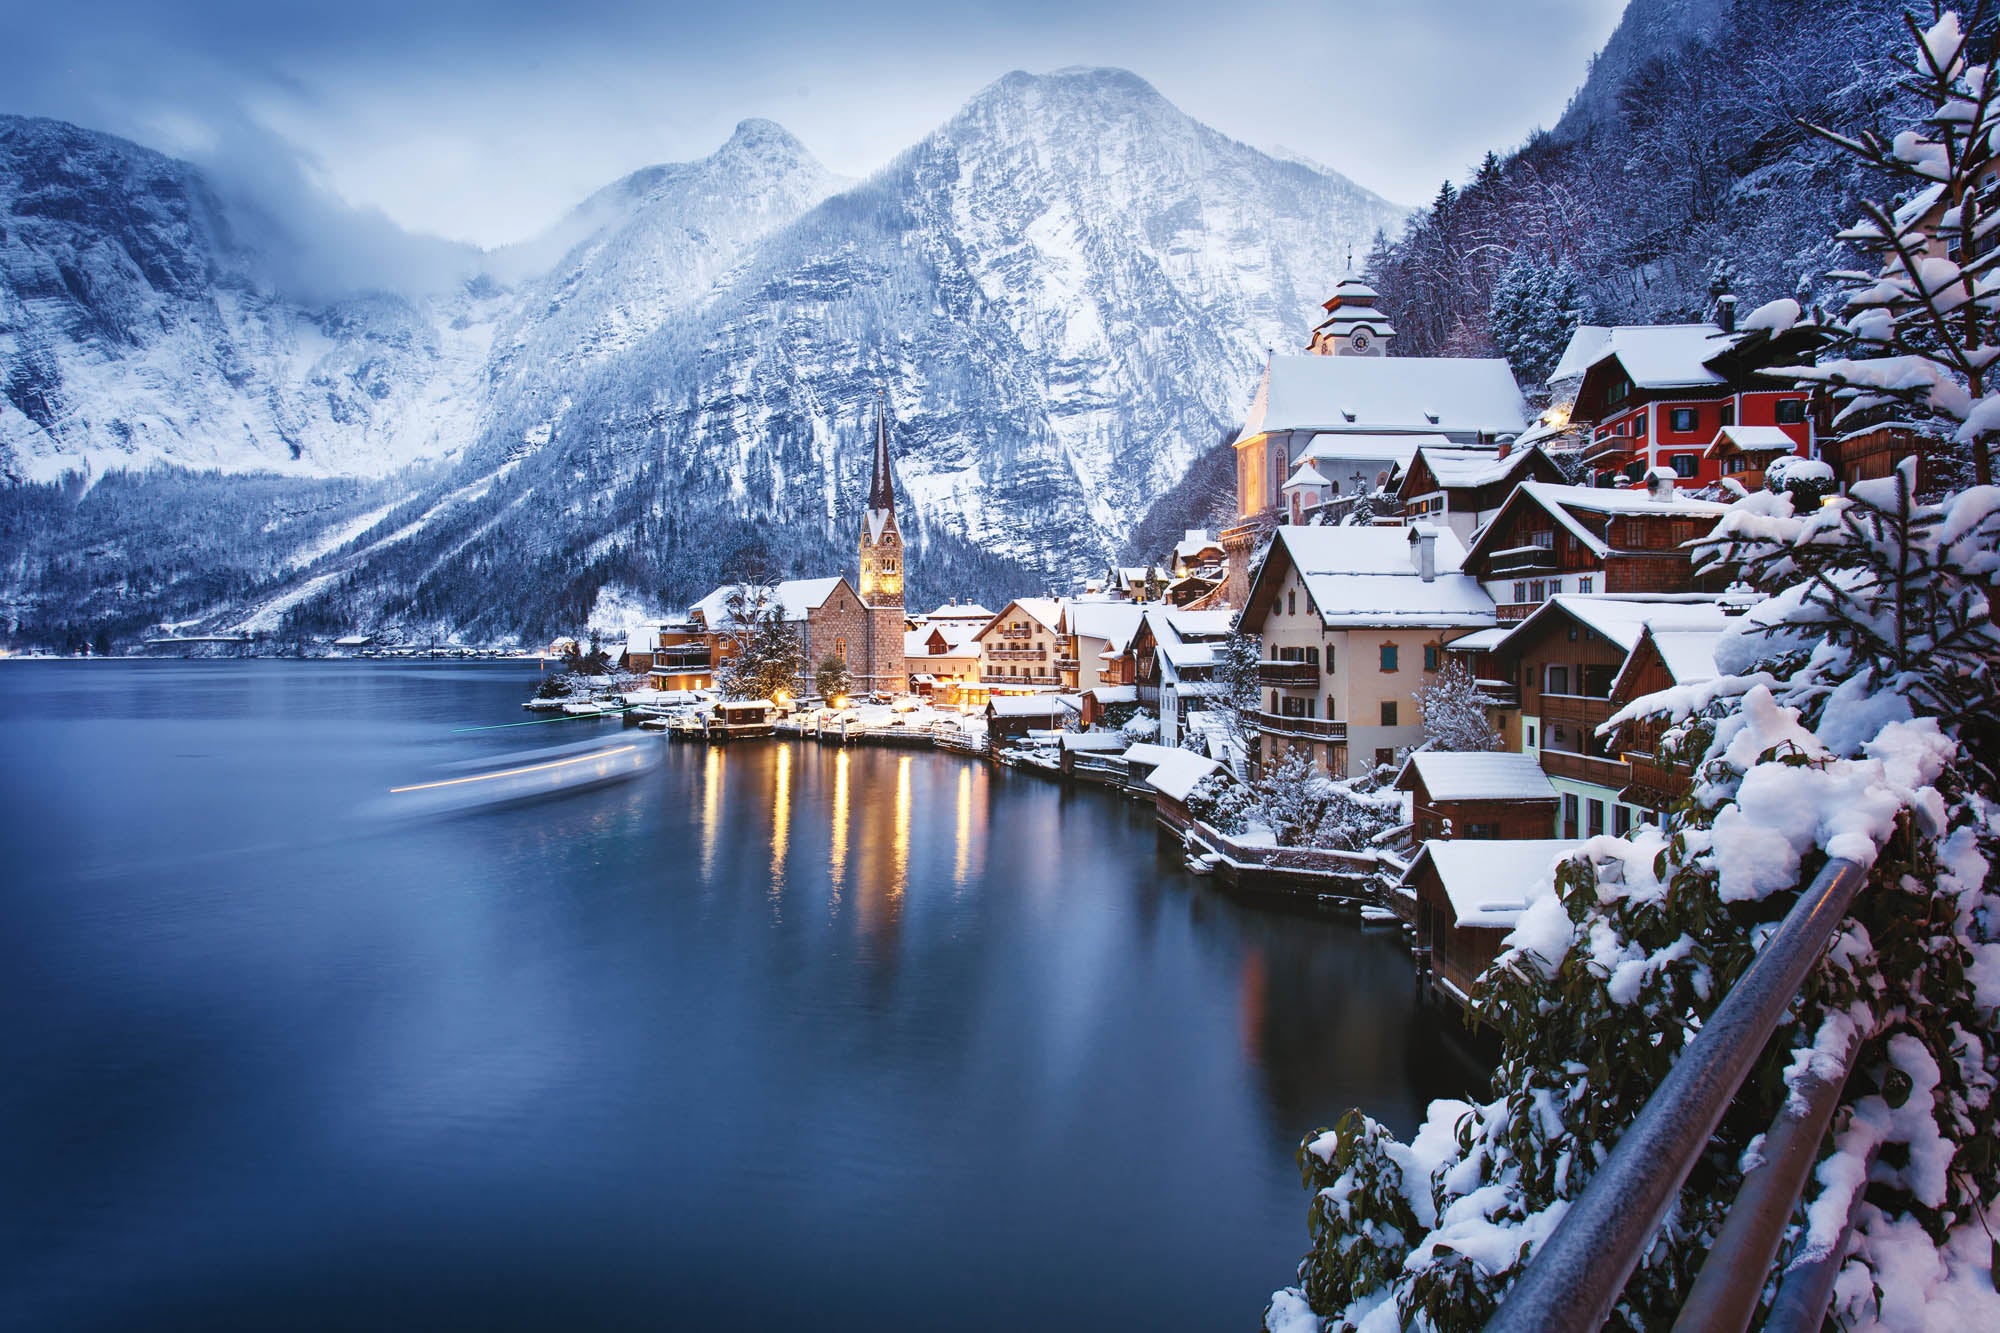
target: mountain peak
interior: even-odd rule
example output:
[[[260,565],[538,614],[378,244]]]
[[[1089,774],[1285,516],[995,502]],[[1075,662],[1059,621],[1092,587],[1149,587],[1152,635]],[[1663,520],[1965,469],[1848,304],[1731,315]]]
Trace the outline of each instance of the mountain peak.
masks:
[[[774,121],[758,117],[750,117],[739,121],[721,151],[725,152],[735,149],[752,151],[765,155],[782,152],[797,156],[810,156],[803,144],[781,125]]]

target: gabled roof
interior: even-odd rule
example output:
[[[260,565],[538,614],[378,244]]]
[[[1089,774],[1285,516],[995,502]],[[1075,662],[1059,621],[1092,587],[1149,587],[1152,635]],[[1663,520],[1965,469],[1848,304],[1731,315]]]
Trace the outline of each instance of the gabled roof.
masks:
[[[1147,609],[1139,603],[1122,601],[1070,602],[1062,613],[1070,634],[1105,640],[1114,653],[1122,653],[1129,644],[1143,622]]]
[[[1055,693],[1039,693],[1026,695],[997,695],[989,699],[988,708],[995,716],[1010,717],[1057,717],[1075,709],[1076,702],[1073,696],[1066,702],[1063,696]]]
[[[1700,684],[1715,679],[1719,672],[1715,659],[1715,651],[1725,632],[1723,628],[1679,628],[1670,620],[1658,625],[1646,623],[1613,683],[1611,692],[1614,697],[1625,697],[1627,678],[1643,655],[1639,649],[1649,642],[1674,685]]]
[[[1591,363],[1595,361],[1610,341],[1612,330],[1609,326],[1581,325],[1574,330],[1555,367],[1544,382],[1553,385],[1563,380],[1581,376]]]
[[[1547,881],[1558,858],[1574,851],[1579,844],[1563,840],[1427,840],[1401,880],[1404,885],[1413,886],[1424,866],[1431,866],[1446,894],[1460,927],[1511,929],[1528,906],[1528,892]]]
[[[1450,489],[1478,487],[1514,479],[1525,471],[1538,467],[1556,476],[1555,464],[1539,446],[1512,449],[1503,459],[1495,449],[1425,444],[1418,449],[1404,472],[1399,498],[1407,496],[1420,459],[1440,488]]]
[[[805,621],[809,612],[823,606],[835,590],[846,583],[844,575],[826,578],[782,581],[771,590],[787,622]],[[716,589],[693,605],[691,612],[700,613],[707,628],[713,631],[726,627],[729,623],[726,605],[732,593],[741,585],[728,584]]]
[[[1328,479],[1307,461],[1302,461],[1281,489],[1309,486],[1322,487],[1329,485]]]
[[[1050,632],[1060,634],[1064,607],[1064,601],[1055,598],[1027,597],[1013,599],[977,631],[977,637],[983,638],[986,634],[1010,618],[1010,613],[1018,609]]]
[[[1395,783],[1397,791],[1415,791],[1415,781],[1419,776],[1432,799],[1438,801],[1556,801],[1559,795],[1533,755],[1507,752],[1473,752],[1469,753],[1418,751],[1411,754]]]
[[[1203,755],[1182,749],[1160,761],[1145,780],[1148,785],[1173,800],[1185,802],[1195,786],[1222,767],[1219,763]]]
[[[1320,433],[1313,436],[1296,461],[1304,463],[1365,462],[1390,463],[1406,469],[1418,448],[1428,446],[1451,446],[1448,437],[1435,433],[1388,434],[1341,431]]]
[[[989,609],[977,603],[949,603],[940,606],[928,614],[928,619],[935,621],[940,620],[977,620],[983,622],[991,620],[995,613]]]
[[[1466,559],[1474,563],[1495,549],[1496,533],[1501,532],[1518,505],[1533,505],[1545,511],[1595,555],[1602,557],[1610,552],[1610,546],[1578,518],[1577,514],[1658,516],[1684,518],[1719,517],[1729,508],[1726,504],[1692,498],[1677,489],[1663,500],[1648,491],[1524,481],[1518,485],[1497,514],[1477,533]]]
[[[1513,628],[1504,647],[1518,646],[1530,637],[1529,629],[1553,617],[1566,616],[1595,631],[1630,655],[1648,624],[1658,631],[1721,633],[1729,618],[1720,599],[1699,594],[1560,594],[1550,598]]]
[[[1706,363],[1731,348],[1736,338],[1710,322],[1688,324],[1617,326],[1605,330],[1607,336],[1585,368],[1591,370],[1614,357],[1635,386],[1641,389],[1685,388],[1723,385],[1728,381]]]
[[[1722,427],[1704,453],[1713,457],[1735,453],[1796,452],[1799,444],[1780,427],[1774,425],[1760,426],[1729,425]]]
[[[1314,527],[1279,525],[1270,554],[1258,570],[1246,602],[1246,618],[1260,606],[1264,588],[1274,588],[1281,568],[1297,568],[1305,584],[1313,607],[1326,627],[1482,627],[1494,624],[1494,604],[1476,580],[1460,571],[1466,551],[1451,530],[1427,527]],[[1424,531],[1435,535],[1434,578],[1425,582],[1419,573],[1417,539]]]
[[[1273,355],[1269,360],[1238,442],[1276,431],[1307,430],[1370,433],[1519,433],[1529,416],[1526,406],[1506,362],[1500,359]]]

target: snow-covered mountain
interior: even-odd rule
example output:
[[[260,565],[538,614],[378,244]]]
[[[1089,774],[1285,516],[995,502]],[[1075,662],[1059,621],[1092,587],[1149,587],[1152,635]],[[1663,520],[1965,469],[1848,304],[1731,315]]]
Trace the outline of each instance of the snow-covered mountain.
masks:
[[[440,297],[376,296],[315,308],[273,294],[194,169],[125,143],[46,122],[0,121],[0,363],[7,378],[0,442],[15,477],[147,461],[359,475],[419,459],[429,464],[367,512],[341,511],[298,539],[295,556],[244,576],[264,591],[178,612],[226,623],[394,626],[492,637],[574,622],[607,583],[674,605],[751,563],[786,569],[849,559],[872,411],[887,393],[918,593],[993,577],[1059,576],[1114,553],[1136,518],[1242,410],[1265,347],[1302,342],[1314,306],[1346,261],[1402,211],[1330,171],[1266,155],[1195,122],[1129,72],[1090,69],[1005,76],[883,171],[856,185],[832,177],[779,126],[752,120],[703,162],[650,168],[602,190],[544,238],[485,257],[483,276]]]

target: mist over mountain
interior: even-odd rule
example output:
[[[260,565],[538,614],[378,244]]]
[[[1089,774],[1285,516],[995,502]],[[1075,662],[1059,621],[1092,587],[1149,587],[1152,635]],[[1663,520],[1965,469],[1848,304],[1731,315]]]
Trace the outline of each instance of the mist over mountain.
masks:
[[[859,184],[836,179],[775,123],[749,120],[710,158],[646,169],[600,190],[546,236],[481,258],[479,275],[442,295],[384,292],[315,304],[292,297],[199,171],[134,145],[47,121],[0,120],[1,464],[12,479],[7,613],[22,635],[163,620],[302,632],[362,628],[491,639],[576,625],[606,586],[666,608],[752,567],[779,574],[842,569],[851,561],[872,414],[880,394],[893,420],[914,598],[1039,586],[1092,568],[1117,550],[1142,512],[1242,410],[1265,347],[1301,340],[1316,302],[1355,252],[1402,211],[1329,171],[1263,154],[1192,121],[1136,76],[1111,69],[1001,78],[891,165]],[[136,536],[154,508],[162,540],[202,567],[121,580],[133,541],[107,553],[105,578],[50,574],[91,530],[97,487],[55,479],[157,464],[182,474],[137,473],[118,484],[120,531]],[[246,470],[271,470],[304,490],[254,541],[208,541],[182,505]]]

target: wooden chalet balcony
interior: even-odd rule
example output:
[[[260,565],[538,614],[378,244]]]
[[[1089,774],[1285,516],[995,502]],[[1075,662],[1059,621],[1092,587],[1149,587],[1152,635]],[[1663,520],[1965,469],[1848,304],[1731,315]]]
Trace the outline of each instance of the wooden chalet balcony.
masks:
[[[1053,659],[1053,667],[1060,671],[1075,671],[1080,669],[1080,662],[1078,658],[1073,656],[1058,656]]]
[[[1688,769],[1661,763],[1655,755],[1627,751],[1624,756],[1629,768],[1629,781],[1620,797],[1629,803],[1657,810],[1666,809],[1690,790],[1693,776]]]
[[[1320,669],[1316,663],[1296,661],[1261,661],[1258,666],[1258,682],[1264,686],[1290,687],[1294,686],[1315,687],[1318,682]]]
[[[707,668],[712,660],[707,645],[686,645],[657,649],[652,656],[654,670],[685,670]]]
[[[989,659],[1004,661],[1047,661],[1047,652],[1045,648],[1033,648],[1021,647],[1001,648],[987,647],[985,654]]]
[[[1539,715],[1545,728],[1549,723],[1562,723],[1576,726],[1582,729],[1593,729],[1609,719],[1614,710],[1610,699],[1580,695],[1544,693],[1541,696]]]
[[[1479,693],[1491,707],[1514,709],[1521,707],[1519,687],[1510,682],[1487,679],[1480,679],[1475,682]]]
[[[1344,742],[1347,738],[1347,723],[1343,721],[1298,717],[1288,717],[1261,711],[1258,715],[1258,728],[1265,734],[1295,738]]]
[[[1512,577],[1524,574],[1549,574],[1557,571],[1555,551],[1550,547],[1527,545],[1494,552],[1490,557],[1486,577],[1495,578]]]
[[[1617,792],[1627,785],[1630,775],[1630,767],[1621,761],[1544,748],[1540,752],[1540,765],[1547,776],[1597,785]]]

